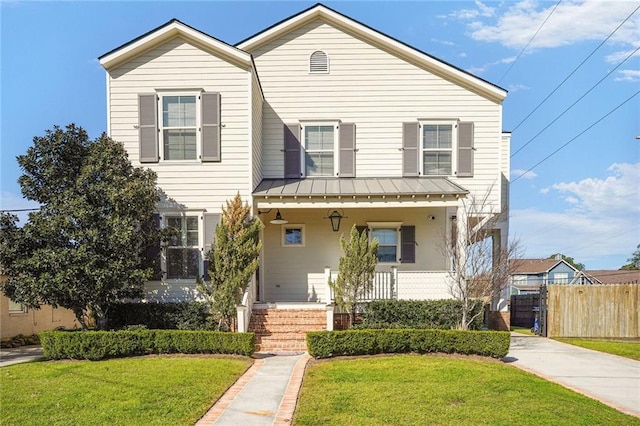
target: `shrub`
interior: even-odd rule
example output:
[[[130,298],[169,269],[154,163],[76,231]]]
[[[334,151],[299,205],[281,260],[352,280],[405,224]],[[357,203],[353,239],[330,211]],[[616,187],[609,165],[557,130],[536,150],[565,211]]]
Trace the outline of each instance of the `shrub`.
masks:
[[[214,324],[210,316],[207,304],[200,302],[180,302],[178,303],[121,303],[113,305],[108,312],[108,328],[113,329],[127,329],[131,326],[144,326],[149,329],[170,329],[193,330],[214,330]]]
[[[363,318],[363,323],[355,328],[361,329],[398,328],[454,329],[458,328],[462,320],[462,309],[461,302],[454,300],[428,300],[424,301],[406,300],[380,300],[371,302],[366,306]],[[483,315],[478,315],[476,319],[469,327],[474,330],[479,330],[482,326]],[[478,305],[470,315],[475,315],[483,307]]]
[[[419,329],[385,329],[375,330],[364,330],[324,331],[307,333],[307,345],[309,354],[317,358],[323,358],[344,355],[369,355],[381,353],[406,353],[410,352],[423,353],[437,352],[487,356],[501,358],[507,355],[510,343],[510,332]]]
[[[78,331],[74,332],[56,331],[49,331],[40,333],[40,338],[43,349],[44,356],[53,359],[82,359],[97,360],[106,358],[123,357],[138,355],[175,353],[196,354],[202,353],[213,354],[232,354],[251,355],[254,351],[254,333],[231,333],[212,331],[160,330],[142,330],[96,331]]]

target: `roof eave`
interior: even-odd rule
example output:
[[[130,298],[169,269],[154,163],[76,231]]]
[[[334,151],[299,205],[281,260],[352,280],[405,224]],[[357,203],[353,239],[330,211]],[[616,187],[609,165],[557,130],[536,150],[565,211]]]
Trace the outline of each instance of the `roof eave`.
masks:
[[[349,29],[365,39],[381,45],[397,54],[403,58],[418,64],[430,70],[444,74],[459,84],[472,88],[489,99],[499,103],[506,99],[507,91],[504,89],[417,49],[397,40],[370,27],[329,8],[320,4],[318,4],[277,24],[235,45],[236,47],[245,51],[250,51],[297,27],[301,26],[317,18],[321,18],[340,27]]]
[[[231,61],[251,67],[252,65],[252,59],[250,54],[217,39],[193,28],[175,19],[99,57],[100,64],[107,70],[112,69],[126,62],[142,53],[175,37],[180,36],[194,43],[202,46],[228,58]]]

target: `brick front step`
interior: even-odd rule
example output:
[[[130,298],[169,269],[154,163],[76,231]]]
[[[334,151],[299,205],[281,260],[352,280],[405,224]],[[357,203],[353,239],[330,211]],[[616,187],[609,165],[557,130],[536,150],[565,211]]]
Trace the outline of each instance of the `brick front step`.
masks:
[[[255,333],[256,341],[256,350],[260,352],[281,352],[306,351],[306,333],[310,331],[321,331],[326,329],[326,311],[322,309],[282,309],[273,308],[269,309],[254,309],[251,315],[249,327],[249,331]]]

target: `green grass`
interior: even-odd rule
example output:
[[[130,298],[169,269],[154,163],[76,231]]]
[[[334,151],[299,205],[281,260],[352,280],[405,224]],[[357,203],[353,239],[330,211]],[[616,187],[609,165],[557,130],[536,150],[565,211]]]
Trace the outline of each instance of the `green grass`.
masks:
[[[511,326],[510,329],[510,331],[528,335],[534,335],[534,334],[531,330],[531,328],[522,327],[518,326]]]
[[[0,402],[3,425],[106,425],[193,425],[251,364],[251,359],[238,357],[225,357],[150,356],[99,361],[60,361],[36,362],[0,368]]]
[[[640,419],[623,414],[596,401],[496,360],[443,356],[398,355],[354,358],[343,358],[313,362],[307,369],[294,419],[294,425],[405,425],[431,424],[554,425],[640,425]]]
[[[555,340],[573,345],[620,356],[636,360],[640,360],[640,340],[627,341],[598,340],[574,338],[555,338]]]

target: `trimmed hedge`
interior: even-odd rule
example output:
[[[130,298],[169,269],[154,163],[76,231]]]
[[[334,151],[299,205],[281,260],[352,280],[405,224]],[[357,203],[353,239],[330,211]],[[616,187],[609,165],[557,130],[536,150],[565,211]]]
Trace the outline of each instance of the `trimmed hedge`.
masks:
[[[462,303],[456,300],[427,300],[423,301],[411,300],[381,300],[368,303],[364,312],[362,325],[355,327],[361,329],[415,328],[434,329],[456,329],[462,321]],[[483,315],[481,314],[482,306],[478,306],[471,314],[481,313],[469,327],[473,330],[478,330],[482,327]]]
[[[432,352],[488,356],[496,358],[501,358],[507,355],[510,343],[510,332],[419,329],[390,329],[376,330],[363,330],[325,331],[307,333],[307,346],[309,354],[317,358],[324,358],[345,355],[369,355],[383,353],[434,353]]]
[[[137,330],[133,331],[121,330],[119,331],[49,331],[40,333],[40,339],[45,357],[53,359],[84,359],[93,360],[151,354],[167,354],[172,353],[195,354],[230,354],[251,355],[254,351],[254,333],[234,333],[211,331],[155,330]]]
[[[208,330],[214,329],[214,324],[209,313],[208,305],[201,302],[182,302],[172,303],[118,303],[110,307],[107,315],[108,319],[108,328],[113,329],[125,329],[129,326],[143,325],[150,329]]]

